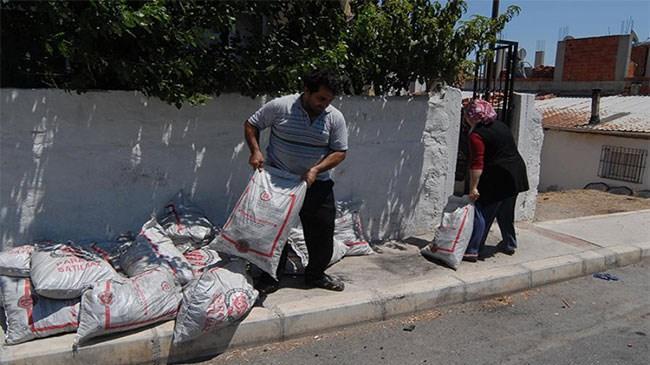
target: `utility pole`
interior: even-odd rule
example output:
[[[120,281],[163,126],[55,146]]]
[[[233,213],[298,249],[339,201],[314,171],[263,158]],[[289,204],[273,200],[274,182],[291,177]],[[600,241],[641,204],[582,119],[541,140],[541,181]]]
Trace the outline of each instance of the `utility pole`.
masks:
[[[492,9],[492,19],[496,19],[498,15],[499,11],[499,0],[493,0]]]
[[[487,60],[486,69],[487,67],[486,74],[486,90],[485,94],[484,99],[489,100],[490,96],[491,81],[495,72],[494,68],[493,55]],[[499,12],[499,0],[493,0],[492,5],[492,12],[491,19],[497,19]],[[495,44],[491,42],[489,50],[494,50]]]

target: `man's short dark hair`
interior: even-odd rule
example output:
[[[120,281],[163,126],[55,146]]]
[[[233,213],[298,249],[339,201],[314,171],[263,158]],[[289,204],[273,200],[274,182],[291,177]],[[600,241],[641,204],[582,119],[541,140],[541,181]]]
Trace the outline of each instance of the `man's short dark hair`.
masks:
[[[321,86],[328,88],[335,95],[337,95],[339,90],[339,83],[337,75],[331,70],[323,69],[325,70],[316,70],[308,74],[304,79],[304,86],[311,92],[317,92]]]

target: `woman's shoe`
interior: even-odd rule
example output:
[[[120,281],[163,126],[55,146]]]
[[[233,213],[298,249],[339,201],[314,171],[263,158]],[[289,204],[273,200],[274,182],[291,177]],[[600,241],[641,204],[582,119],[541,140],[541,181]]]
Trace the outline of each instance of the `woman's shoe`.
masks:
[[[464,255],[462,259],[463,261],[472,262],[477,262],[478,260],[478,255],[474,254],[475,255]]]

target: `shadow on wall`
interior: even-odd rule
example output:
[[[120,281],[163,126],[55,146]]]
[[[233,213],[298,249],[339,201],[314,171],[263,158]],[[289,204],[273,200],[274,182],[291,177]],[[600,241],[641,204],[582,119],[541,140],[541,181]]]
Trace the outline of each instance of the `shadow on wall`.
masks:
[[[428,97],[407,98],[403,97],[375,98],[356,97],[343,97],[333,104],[344,113],[348,127],[349,137],[349,148],[347,158],[334,174],[336,200],[363,200],[364,204],[363,212],[366,232],[372,240],[402,237],[413,216],[423,188],[423,162],[425,150],[423,139],[427,117]]]
[[[233,95],[223,96],[205,106],[178,109],[134,92],[89,93],[82,95],[71,95],[58,90],[3,90],[2,99],[0,154],[0,234],[3,248],[27,241],[44,239],[63,240],[109,239],[124,231],[137,231],[153,212],[161,208],[181,187],[202,207],[213,222],[222,224],[235,197],[239,195],[251,172],[247,164],[248,152],[244,145],[242,122],[260,106],[260,101]]]
[[[137,231],[153,212],[163,207],[179,189],[184,189],[214,224],[223,224],[252,173],[248,164],[248,150],[244,142],[242,123],[262,104],[262,100],[235,95],[222,95],[205,106],[176,108],[134,92],[93,92],[81,95],[71,95],[59,90],[14,90],[2,89],[0,152],[0,234],[2,248],[33,240],[73,240],[78,241],[111,239],[125,231]],[[426,194],[423,174],[429,174],[430,166],[423,166],[427,152],[423,135],[427,133],[427,98],[382,98],[342,97],[334,104],[345,114],[350,135],[348,157],[335,173],[335,192],[337,200],[363,200],[366,229],[372,239],[401,237],[413,219],[418,202]]]

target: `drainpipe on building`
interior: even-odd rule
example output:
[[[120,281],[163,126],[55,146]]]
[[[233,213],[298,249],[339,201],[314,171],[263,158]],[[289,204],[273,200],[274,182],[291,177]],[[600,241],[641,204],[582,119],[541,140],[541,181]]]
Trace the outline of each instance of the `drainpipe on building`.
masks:
[[[599,113],[600,101],[600,97],[601,89],[594,89],[593,88],[592,93],[591,116],[589,122],[590,125],[594,125],[599,123],[600,121]]]

